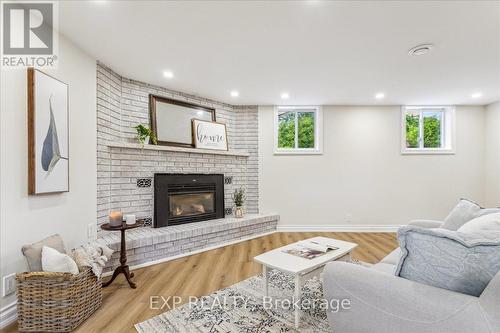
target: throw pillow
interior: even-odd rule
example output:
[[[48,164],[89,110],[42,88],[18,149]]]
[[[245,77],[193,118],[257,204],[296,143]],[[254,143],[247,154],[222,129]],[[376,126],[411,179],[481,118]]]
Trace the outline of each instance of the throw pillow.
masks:
[[[458,232],[467,233],[474,233],[484,231],[500,232],[500,213],[492,213],[494,214],[489,214],[478,217],[466,223],[458,229]]]
[[[398,238],[402,252],[402,256],[396,270],[396,275],[413,281],[432,286],[474,296],[479,296],[490,281],[500,270],[500,233],[485,232],[468,234],[442,229],[427,229],[411,226],[407,226],[398,229]]]
[[[61,253],[66,253],[64,244],[62,239],[60,235],[56,234],[39,241],[30,245],[26,245],[22,247],[22,252],[25,257],[27,261],[29,272],[38,272],[42,271],[42,265],[41,261],[42,251],[43,246],[47,246],[57,250]]]
[[[67,273],[78,274],[79,272],[78,268],[75,262],[71,257],[66,254],[61,253],[54,249],[43,245],[42,252],[42,259],[41,257],[43,271],[48,272],[56,272]]]
[[[467,222],[477,217],[489,214],[496,213],[500,212],[500,208],[483,208],[476,203],[466,199],[461,199],[459,202],[445,219],[443,223],[442,228],[455,231],[457,230]]]

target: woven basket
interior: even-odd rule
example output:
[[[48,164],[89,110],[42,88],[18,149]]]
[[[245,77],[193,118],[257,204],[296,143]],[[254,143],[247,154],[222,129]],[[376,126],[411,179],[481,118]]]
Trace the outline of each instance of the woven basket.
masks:
[[[17,286],[17,309],[19,330],[23,332],[71,332],[98,309],[102,302],[101,280],[96,278],[89,267],[78,274],[65,273],[35,272],[21,273],[16,276]]]

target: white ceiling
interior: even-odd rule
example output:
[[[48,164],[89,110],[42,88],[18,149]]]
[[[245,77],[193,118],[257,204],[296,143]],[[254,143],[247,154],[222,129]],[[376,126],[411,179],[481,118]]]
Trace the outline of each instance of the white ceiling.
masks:
[[[60,30],[83,49],[124,76],[173,89],[235,104],[443,104],[487,104],[500,99],[500,1],[388,1],[384,2],[354,1],[270,1],[200,2],[128,1],[69,1],[59,3]],[[418,57],[409,57],[407,51],[419,43],[434,43],[433,53]],[[162,77],[163,70],[171,70],[175,76],[172,80]],[[384,92],[386,97],[379,101],[373,97],[378,92]],[[280,99],[281,92],[288,92],[291,97],[285,101]],[[233,88],[241,93],[237,99],[229,95]],[[482,92],[482,98],[472,99],[471,93]]]

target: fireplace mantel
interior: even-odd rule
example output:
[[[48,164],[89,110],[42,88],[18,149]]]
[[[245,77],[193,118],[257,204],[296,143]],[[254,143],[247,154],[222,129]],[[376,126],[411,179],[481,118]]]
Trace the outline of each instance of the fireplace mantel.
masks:
[[[123,148],[127,149],[150,150],[163,151],[176,152],[180,152],[200,154],[224,155],[229,156],[233,156],[246,157],[250,156],[249,152],[237,150],[223,151],[192,148],[180,147],[171,146],[151,145],[142,145],[135,143],[129,143],[121,142],[119,143],[109,143],[107,146],[111,148]]]

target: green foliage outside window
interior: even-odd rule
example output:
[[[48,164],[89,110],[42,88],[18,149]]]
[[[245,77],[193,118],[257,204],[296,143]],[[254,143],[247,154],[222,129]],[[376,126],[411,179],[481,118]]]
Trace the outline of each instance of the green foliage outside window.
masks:
[[[310,112],[298,112],[298,148],[314,148],[315,144],[315,140],[314,135],[315,134],[314,127],[314,113]]]
[[[441,113],[424,113],[423,122],[423,132],[424,148],[441,148],[442,145],[441,140]],[[409,148],[419,148],[419,138],[420,134],[419,121],[420,121],[419,114],[412,114],[408,113],[406,116],[406,146]]]
[[[285,112],[278,115],[278,148],[296,148],[295,141],[295,117],[298,117],[297,122],[298,131],[297,135],[298,139],[298,148],[315,148],[315,114],[312,112]]]
[[[407,147],[410,148],[418,148],[419,146],[419,115],[411,114],[406,114],[406,133]]]
[[[279,124],[278,135],[278,148],[295,148],[295,112],[286,112],[278,115],[278,120]]]
[[[434,114],[430,116],[424,116],[424,148],[441,148],[441,120],[440,115]]]

